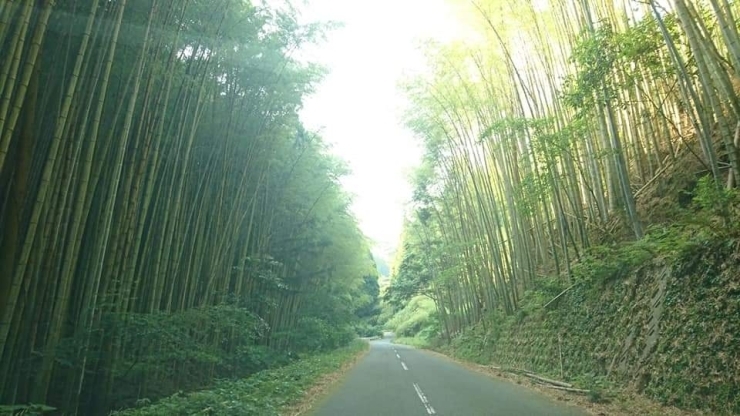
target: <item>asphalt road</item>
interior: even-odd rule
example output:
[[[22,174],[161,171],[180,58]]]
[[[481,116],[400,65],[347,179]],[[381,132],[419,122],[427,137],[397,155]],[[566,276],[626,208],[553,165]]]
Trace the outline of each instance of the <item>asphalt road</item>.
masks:
[[[394,344],[385,339],[371,342],[371,350],[346,376],[334,390],[314,407],[313,416],[391,416],[395,415],[426,416],[476,416],[480,415],[523,416],[576,416],[587,415],[584,411],[553,401],[532,390],[475,372],[443,358],[406,346]]]

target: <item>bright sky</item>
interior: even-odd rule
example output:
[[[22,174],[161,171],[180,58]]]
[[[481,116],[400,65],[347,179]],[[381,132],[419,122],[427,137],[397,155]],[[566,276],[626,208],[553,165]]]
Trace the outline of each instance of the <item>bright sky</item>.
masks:
[[[353,209],[363,231],[375,244],[376,248],[385,249],[396,246],[402,229],[404,203],[412,196],[407,177],[420,158],[421,152],[411,134],[403,127],[402,118],[404,103],[403,95],[397,85],[405,74],[423,70],[425,64],[417,46],[422,39],[448,40],[454,32],[449,9],[444,0],[307,0],[302,17],[307,21],[342,21],[344,26],[331,33],[327,42],[316,49],[306,52],[308,58],[327,66],[331,72],[313,95],[306,102],[301,116],[308,129],[320,131],[323,137],[333,145],[334,152],[348,162],[353,173],[342,182],[346,190],[355,196]]]

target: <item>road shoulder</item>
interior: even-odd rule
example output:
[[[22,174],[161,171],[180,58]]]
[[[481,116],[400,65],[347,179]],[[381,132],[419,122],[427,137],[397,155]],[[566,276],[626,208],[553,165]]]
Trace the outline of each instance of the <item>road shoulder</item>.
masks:
[[[343,363],[340,368],[333,372],[322,375],[314,382],[312,386],[303,392],[302,396],[290,405],[283,408],[279,412],[281,416],[300,416],[308,414],[312,409],[326,397],[330,396],[353,367],[369,353],[370,349],[368,341],[364,339],[360,340],[365,343],[365,348]]]

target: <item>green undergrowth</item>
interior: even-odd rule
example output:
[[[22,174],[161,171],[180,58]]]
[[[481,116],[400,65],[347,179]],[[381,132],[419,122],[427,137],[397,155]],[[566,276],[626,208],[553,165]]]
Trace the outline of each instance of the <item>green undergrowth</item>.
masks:
[[[433,346],[429,339],[419,336],[413,337],[400,337],[393,340],[394,343],[412,346],[418,348],[428,349],[433,347]]]
[[[440,330],[440,324],[438,319],[434,301],[428,297],[423,295],[418,295],[414,297],[386,323],[386,327],[394,332],[396,336],[393,342],[399,344],[403,344],[413,346],[417,348],[431,348]]]
[[[422,295],[418,295],[413,298],[391,319],[386,324],[387,328],[393,330],[398,337],[407,337],[426,332],[432,332],[439,326],[434,303],[432,299]]]
[[[311,387],[323,376],[335,372],[369,347],[365,341],[355,340],[349,345],[331,352],[310,356],[280,368],[264,370],[244,379],[219,381],[212,389],[188,393],[178,393],[153,404],[141,403],[143,407],[114,412],[112,416],[152,416],[209,415],[237,416],[252,415],[268,416],[281,414],[281,410],[298,402],[306,392]]]

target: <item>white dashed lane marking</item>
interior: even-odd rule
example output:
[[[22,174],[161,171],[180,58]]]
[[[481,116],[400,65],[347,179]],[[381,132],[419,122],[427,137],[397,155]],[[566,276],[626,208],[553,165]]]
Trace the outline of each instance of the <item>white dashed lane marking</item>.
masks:
[[[420,388],[417,383],[413,383],[413,385],[418,397],[419,397],[426,410],[429,415],[432,415],[436,413],[434,409],[429,402],[427,398]]]
[[[401,364],[404,370],[408,371],[408,368],[404,362],[402,360]]]

